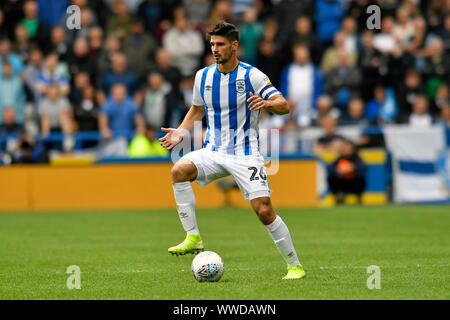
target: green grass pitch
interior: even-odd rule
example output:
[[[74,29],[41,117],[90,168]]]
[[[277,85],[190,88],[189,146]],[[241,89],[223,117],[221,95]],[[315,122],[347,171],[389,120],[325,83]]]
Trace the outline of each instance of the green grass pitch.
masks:
[[[206,249],[220,253],[225,263],[225,274],[219,283],[197,283],[189,270],[193,255],[175,257],[167,254],[167,248],[183,240],[184,234],[175,210],[163,210],[80,212],[0,213],[0,299],[220,299],[266,299],[270,300],[313,299],[450,299],[450,206],[389,206],[376,207],[349,206],[324,209],[281,209],[277,210],[289,227],[298,253],[307,273],[305,280],[281,281],[287,269],[283,261],[265,228],[250,209],[231,209],[198,210],[197,216]],[[69,275],[65,271],[72,264],[81,268],[81,290],[70,290],[65,286]],[[369,275],[366,268],[372,264],[380,267],[381,289],[368,290],[366,283]]]

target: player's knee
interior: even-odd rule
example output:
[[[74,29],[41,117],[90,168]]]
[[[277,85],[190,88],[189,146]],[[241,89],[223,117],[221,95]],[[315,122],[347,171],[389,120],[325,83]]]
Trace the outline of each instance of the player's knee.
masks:
[[[188,176],[185,169],[181,166],[177,165],[174,165],[172,168],[171,173],[173,182],[183,182],[188,181]]]
[[[275,218],[275,214],[271,205],[270,204],[262,203],[255,208],[255,211],[258,216],[258,217],[262,223],[266,224],[270,224]]]
[[[194,171],[189,166],[181,164],[175,164],[172,168],[171,173],[173,182],[184,182],[193,180]]]

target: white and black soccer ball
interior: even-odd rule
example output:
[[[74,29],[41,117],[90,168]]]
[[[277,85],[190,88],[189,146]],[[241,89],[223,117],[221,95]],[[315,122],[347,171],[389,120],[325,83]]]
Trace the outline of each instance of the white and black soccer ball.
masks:
[[[196,280],[200,282],[216,282],[220,280],[224,272],[224,264],[222,259],[217,253],[210,251],[205,251],[196,255],[192,262],[191,269],[193,275]]]

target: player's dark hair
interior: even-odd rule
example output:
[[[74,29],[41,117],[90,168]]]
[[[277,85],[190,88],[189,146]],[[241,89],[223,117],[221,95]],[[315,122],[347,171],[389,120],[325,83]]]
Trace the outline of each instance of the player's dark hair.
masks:
[[[239,41],[240,37],[240,33],[237,27],[234,25],[230,23],[224,22],[226,21],[220,21],[208,34],[211,36],[215,35],[222,36],[226,37],[230,42],[232,42],[236,40]]]

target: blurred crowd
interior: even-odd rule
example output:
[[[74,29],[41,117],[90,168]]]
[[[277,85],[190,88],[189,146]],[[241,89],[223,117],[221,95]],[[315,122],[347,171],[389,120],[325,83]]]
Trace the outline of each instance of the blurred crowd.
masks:
[[[236,24],[241,32],[240,60],[258,67],[286,97],[291,106],[291,114],[284,116],[262,115],[263,126],[283,130],[322,127],[325,133],[317,145],[317,150],[327,150],[339,136],[335,132],[336,127],[350,125],[366,127],[392,123],[403,123],[422,128],[439,122],[450,126],[450,0],[215,0],[1,0],[0,5],[0,135],[16,135],[22,137],[5,145],[13,153],[18,150],[32,160],[29,150],[33,149],[35,159],[42,158],[42,152],[34,152],[37,137],[44,138],[54,133],[60,133],[64,139],[47,141],[40,149],[74,150],[74,132],[95,131],[100,133],[101,141],[113,142],[104,149],[107,154],[126,154],[131,132],[152,142],[161,127],[177,127],[191,105],[195,71],[214,62],[206,35],[208,30],[222,19]],[[367,8],[374,4],[381,8],[380,29],[367,30],[367,20],[373,13],[367,13]],[[69,27],[67,9],[71,4],[80,7],[80,27],[74,29]],[[97,147],[98,141],[83,141],[82,148]],[[360,143],[369,144],[366,135]],[[154,153],[162,153],[156,147]]]

